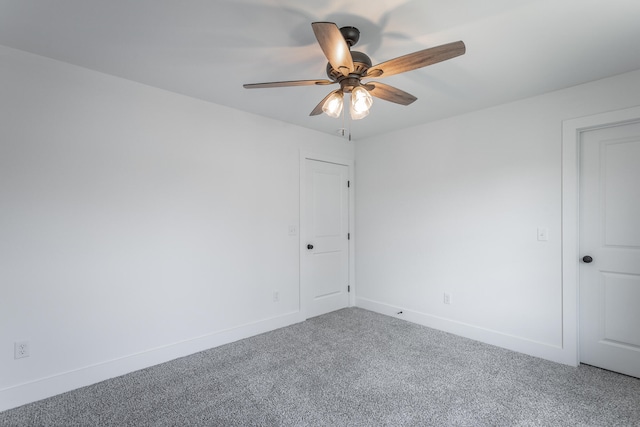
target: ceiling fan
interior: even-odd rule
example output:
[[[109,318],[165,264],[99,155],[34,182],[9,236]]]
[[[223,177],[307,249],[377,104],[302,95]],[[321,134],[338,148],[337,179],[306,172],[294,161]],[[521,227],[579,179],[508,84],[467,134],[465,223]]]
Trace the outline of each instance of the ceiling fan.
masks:
[[[358,29],[350,26],[339,28],[333,22],[313,22],[311,25],[317,40],[327,59],[327,75],[330,80],[300,80],[247,84],[242,85],[246,89],[296,86],[340,84],[340,88],[331,92],[311,111],[310,116],[318,115],[323,112],[332,117],[339,117],[342,112],[344,93],[351,93],[350,114],[352,119],[356,120],[367,116],[373,101],[372,96],[402,105],[409,105],[418,98],[395,87],[374,81],[362,82],[362,79],[386,77],[420,68],[462,55],[467,50],[462,40],[422,50],[392,59],[373,66],[369,57],[365,53],[349,50],[359,41],[360,33]]]

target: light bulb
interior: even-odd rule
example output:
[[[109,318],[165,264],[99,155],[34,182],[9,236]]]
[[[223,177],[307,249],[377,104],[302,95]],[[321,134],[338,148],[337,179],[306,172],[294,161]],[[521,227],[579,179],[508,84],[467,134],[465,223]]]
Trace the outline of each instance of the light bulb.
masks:
[[[367,90],[360,86],[353,88],[351,95],[351,105],[350,112],[352,120],[357,120],[366,117],[369,113],[370,108],[373,102],[373,100],[371,96]]]
[[[343,106],[343,93],[340,89],[331,94],[328,99],[324,103],[322,108],[323,112],[329,116],[334,118],[338,118],[342,112]]]

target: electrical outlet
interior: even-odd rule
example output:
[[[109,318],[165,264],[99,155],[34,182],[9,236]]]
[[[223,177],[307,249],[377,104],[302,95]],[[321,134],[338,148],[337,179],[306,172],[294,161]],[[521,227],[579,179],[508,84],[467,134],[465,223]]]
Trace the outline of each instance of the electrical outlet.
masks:
[[[280,298],[279,297],[279,291],[274,291],[273,294],[273,302],[279,302]]]
[[[444,304],[451,304],[452,302],[452,297],[450,293],[444,293]]]
[[[29,341],[21,341],[19,342],[15,342],[14,345],[14,359],[16,359],[25,358],[30,356],[30,346]]]

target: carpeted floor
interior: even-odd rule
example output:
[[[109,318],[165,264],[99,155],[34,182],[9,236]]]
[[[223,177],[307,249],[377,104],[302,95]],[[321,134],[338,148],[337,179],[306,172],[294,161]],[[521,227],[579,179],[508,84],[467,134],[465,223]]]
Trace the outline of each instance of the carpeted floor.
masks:
[[[357,308],[349,308],[311,319],[305,322],[186,357],[1,413],[0,426],[379,426],[640,426],[640,380],[587,366],[574,368],[516,353]]]

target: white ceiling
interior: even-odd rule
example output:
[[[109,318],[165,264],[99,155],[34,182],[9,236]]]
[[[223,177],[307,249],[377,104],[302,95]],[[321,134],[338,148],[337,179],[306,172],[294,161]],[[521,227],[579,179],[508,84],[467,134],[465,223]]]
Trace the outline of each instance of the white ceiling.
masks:
[[[197,98],[335,135],[339,128],[350,126],[355,140],[531,96],[630,71],[640,69],[640,0],[375,0],[363,1],[313,0],[0,0],[0,44]],[[353,48],[369,54],[374,64],[418,50],[458,40],[466,42],[467,54],[451,60],[383,80],[419,98],[407,107],[375,99],[370,116],[354,123],[322,116],[310,117],[309,113],[334,86],[312,86],[246,90],[241,84],[285,80],[324,79],[326,62],[310,28],[313,21],[331,21],[340,26],[355,26],[361,30],[360,42]]]

